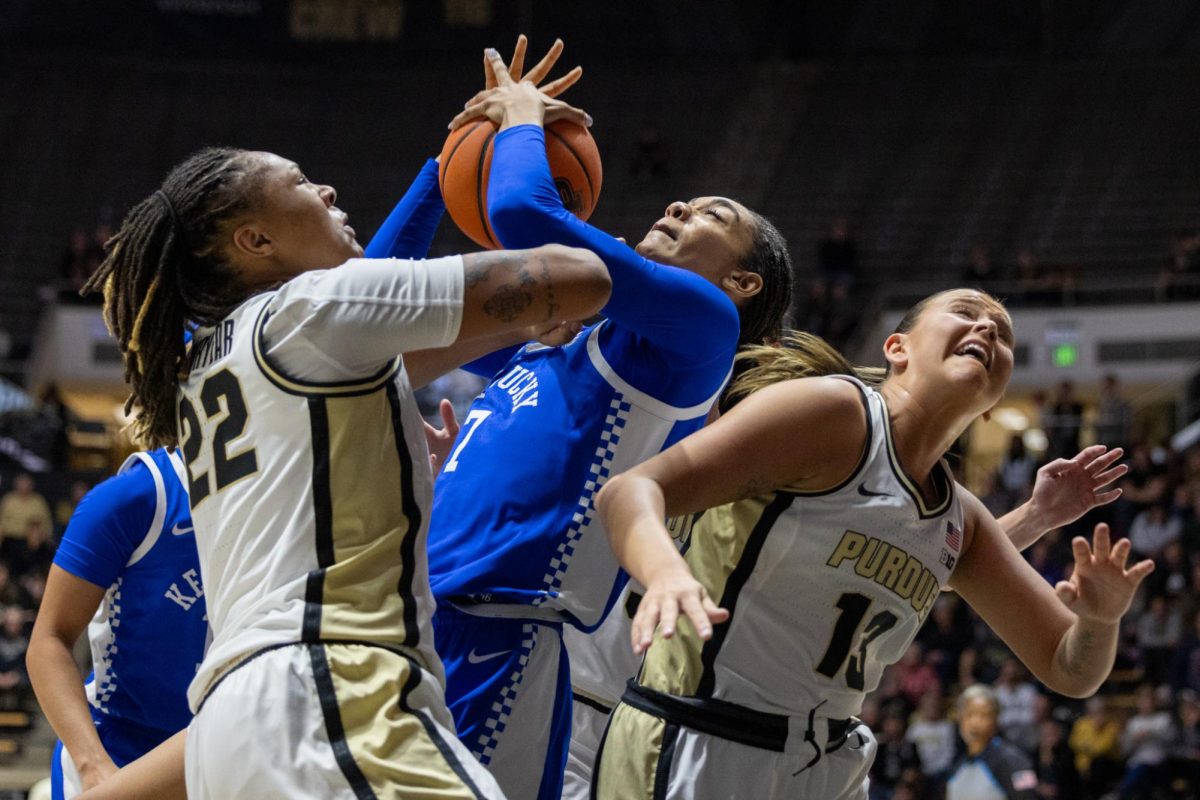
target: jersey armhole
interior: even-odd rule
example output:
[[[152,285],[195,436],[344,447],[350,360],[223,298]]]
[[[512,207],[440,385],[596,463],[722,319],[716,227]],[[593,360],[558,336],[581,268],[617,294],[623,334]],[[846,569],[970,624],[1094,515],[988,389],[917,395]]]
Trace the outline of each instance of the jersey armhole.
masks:
[[[699,403],[689,407],[674,406],[639,389],[620,376],[604,356],[599,341],[600,332],[609,321],[605,320],[595,326],[589,334],[586,345],[589,359],[593,366],[607,383],[639,407],[664,420],[683,421],[706,415],[719,398],[732,374],[732,364],[715,392],[711,396]]]
[[[126,568],[131,567],[143,558],[154,546],[161,535],[165,519],[167,507],[166,492],[164,479],[157,465],[148,453],[141,452],[131,455],[122,466],[120,472],[125,471],[139,461],[146,466],[154,483],[155,491],[155,509],[153,519],[142,542],[136,547],[126,564]]]
[[[868,461],[872,447],[874,433],[869,402],[865,387],[857,380],[848,376],[834,375],[830,376],[845,381],[857,389],[864,414],[866,429],[862,450],[856,464],[849,474],[834,486],[830,488],[818,490],[805,490],[786,488],[778,490],[786,493],[804,497],[826,496],[839,492],[855,480],[862,471]]]
[[[268,381],[286,393],[301,396],[354,396],[374,392],[392,380],[401,368],[402,359],[399,355],[385,364],[383,368],[368,378],[354,381],[332,382],[307,381],[289,376],[270,362],[266,352],[265,338],[265,327],[271,316],[269,310],[270,300],[266,300],[258,313],[252,334],[252,346],[255,363]]]

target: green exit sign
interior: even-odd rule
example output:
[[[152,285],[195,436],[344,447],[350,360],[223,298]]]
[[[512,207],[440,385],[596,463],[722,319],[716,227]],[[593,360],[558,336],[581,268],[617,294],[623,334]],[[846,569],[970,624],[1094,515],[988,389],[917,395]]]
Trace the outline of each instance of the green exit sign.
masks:
[[[1054,346],[1051,352],[1052,362],[1056,367],[1063,368],[1068,368],[1076,365],[1079,359],[1079,348],[1077,344],[1069,343]]]

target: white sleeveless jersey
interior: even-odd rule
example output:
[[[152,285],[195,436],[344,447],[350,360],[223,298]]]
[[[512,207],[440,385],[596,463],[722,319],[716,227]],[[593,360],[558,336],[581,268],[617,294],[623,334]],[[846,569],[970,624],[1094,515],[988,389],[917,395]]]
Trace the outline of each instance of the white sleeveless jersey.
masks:
[[[425,552],[432,483],[422,422],[399,352],[448,345],[456,338],[461,318],[463,283],[461,258],[423,262],[363,261],[293,279],[278,290],[249,299],[215,327],[197,330],[190,353],[190,373],[179,391],[180,447],[187,465],[191,505],[213,639],[188,696],[194,711],[215,680],[233,665],[264,648],[288,643],[342,640],[376,643],[405,651],[443,681],[442,666],[434,650],[431,623],[433,608]],[[376,352],[391,353],[367,375],[356,356]],[[357,379],[315,381],[296,377],[312,364],[309,375],[365,374]],[[331,343],[344,342],[348,350],[334,351]]]
[[[950,576],[963,545],[963,513],[949,469],[940,462],[933,473],[939,500],[931,506],[922,499],[913,480],[904,473],[894,450],[887,410],[882,395],[854,380],[862,392],[868,423],[866,449],[854,474],[832,490],[816,493],[780,491],[708,510],[693,526],[686,558],[693,573],[732,617],[728,623],[716,626],[710,642],[700,642],[686,623],[672,640],[655,640],[638,675],[642,685],[675,695],[714,698],[769,712],[799,716],[817,708],[820,716],[840,719],[858,713],[864,696],[877,686],[883,669],[904,654]]]

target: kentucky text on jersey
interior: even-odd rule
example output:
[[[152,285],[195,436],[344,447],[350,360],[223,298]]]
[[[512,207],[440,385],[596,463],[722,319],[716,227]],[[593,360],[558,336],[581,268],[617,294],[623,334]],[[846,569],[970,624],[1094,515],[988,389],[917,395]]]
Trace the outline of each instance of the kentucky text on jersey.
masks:
[[[538,400],[538,379],[535,372],[520,366],[515,366],[497,382],[497,386],[506,391],[512,401],[512,411],[528,406],[537,406]]]
[[[180,581],[171,583],[164,596],[177,604],[185,610],[189,610],[204,594],[197,569],[189,569],[182,574]],[[180,583],[190,591],[186,594],[180,587]]]
[[[199,370],[204,368],[230,353],[232,348],[236,319],[226,319],[220,325],[204,336],[195,340],[192,345],[189,356],[189,364],[190,370]]]
[[[825,564],[838,570],[848,560],[858,576],[869,579],[893,592],[902,599],[907,600],[923,620],[932,606],[941,589],[936,577],[920,560],[896,545],[847,529]]]

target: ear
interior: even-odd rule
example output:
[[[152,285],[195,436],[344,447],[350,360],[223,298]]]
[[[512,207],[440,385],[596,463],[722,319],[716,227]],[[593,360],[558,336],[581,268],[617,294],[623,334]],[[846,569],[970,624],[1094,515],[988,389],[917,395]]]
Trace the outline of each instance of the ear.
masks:
[[[275,250],[273,241],[267,232],[254,223],[245,223],[235,230],[233,236],[233,245],[235,250],[249,256],[256,257],[265,257],[273,254]]]
[[[906,367],[908,358],[907,349],[907,338],[905,334],[899,333],[891,333],[884,342],[883,349],[886,360],[896,372]]]
[[[761,292],[763,285],[762,275],[739,268],[735,268],[721,280],[721,288],[732,295],[736,299],[746,300]]]

